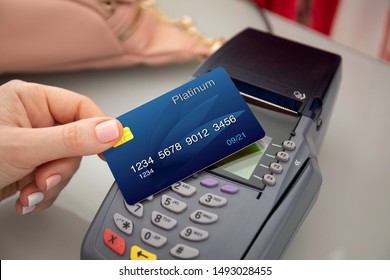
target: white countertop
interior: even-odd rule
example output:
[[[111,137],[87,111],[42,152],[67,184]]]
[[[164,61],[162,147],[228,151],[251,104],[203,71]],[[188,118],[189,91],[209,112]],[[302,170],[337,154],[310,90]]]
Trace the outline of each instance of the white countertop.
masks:
[[[390,127],[388,120],[390,100],[390,66],[335,43],[316,33],[273,15],[268,15],[276,35],[314,46],[340,54],[343,59],[342,81],[329,126],[318,158],[323,178],[320,194],[317,202],[293,240],[283,258],[289,259],[390,259],[390,185],[388,176],[390,172],[390,151],[389,147]],[[14,197],[0,203],[0,259],[78,259],[82,240],[89,225],[113,181],[109,168],[95,155],[83,159],[80,169],[52,207],[44,212],[23,217],[16,215],[14,209]],[[152,99],[182,84],[200,63],[152,67],[140,66],[124,69],[55,74],[25,75],[15,76],[21,79],[64,87],[90,96],[107,114],[115,117]],[[245,1],[223,0],[182,1],[158,0],[163,12],[173,17],[189,14],[201,31],[207,35],[229,38],[248,26],[265,31],[265,26],[258,12]],[[0,77],[0,82],[7,81],[11,76]]]

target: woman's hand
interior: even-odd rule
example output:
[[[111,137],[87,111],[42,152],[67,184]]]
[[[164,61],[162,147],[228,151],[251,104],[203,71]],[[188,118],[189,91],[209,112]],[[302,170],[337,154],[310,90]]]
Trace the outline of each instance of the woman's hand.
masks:
[[[113,146],[121,138],[123,129],[120,123],[116,120],[105,116],[93,101],[89,98],[64,89],[14,80],[0,86],[0,201],[20,191],[19,197],[16,202],[16,211],[21,214],[44,209],[51,205],[79,167],[82,156],[87,155],[98,154]]]

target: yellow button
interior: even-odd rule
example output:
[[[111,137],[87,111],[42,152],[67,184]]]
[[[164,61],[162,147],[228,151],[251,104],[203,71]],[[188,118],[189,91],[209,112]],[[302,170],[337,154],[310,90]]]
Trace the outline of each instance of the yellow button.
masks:
[[[124,127],[123,129],[123,133],[122,138],[114,145],[114,149],[115,148],[133,139],[134,137],[134,136],[131,131],[129,127]]]
[[[131,248],[130,259],[133,260],[157,260],[157,256],[156,255],[141,248],[137,246],[132,246]]]

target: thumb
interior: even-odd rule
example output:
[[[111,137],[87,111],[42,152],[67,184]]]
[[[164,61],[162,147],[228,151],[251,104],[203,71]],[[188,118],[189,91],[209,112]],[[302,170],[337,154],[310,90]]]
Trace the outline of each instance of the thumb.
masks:
[[[123,128],[119,121],[109,118],[102,117],[98,118],[93,118],[85,119],[62,125],[44,128],[28,129],[28,132],[23,135],[23,139],[28,139],[24,145],[24,157],[30,164],[32,163],[36,166],[46,162],[62,158],[98,154],[108,149],[117,143],[123,134]]]

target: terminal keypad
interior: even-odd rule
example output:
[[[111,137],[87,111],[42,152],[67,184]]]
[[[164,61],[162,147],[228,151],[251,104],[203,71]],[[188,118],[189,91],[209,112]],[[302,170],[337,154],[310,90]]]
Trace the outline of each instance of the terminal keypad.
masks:
[[[125,255],[127,249],[130,259],[158,259],[159,250],[168,250],[171,256],[178,259],[195,259],[202,253],[196,246],[201,242],[208,240],[213,233],[212,225],[219,222],[219,217],[215,210],[229,207],[229,198],[240,192],[241,186],[233,184],[221,184],[219,179],[211,175],[209,177],[201,179],[197,187],[182,181],[173,184],[169,189],[158,196],[151,197],[133,205],[128,205],[124,200],[124,208],[127,214],[115,213],[112,218],[116,227],[105,229],[102,238],[107,247],[120,256]],[[283,150],[278,151],[268,166],[268,172],[262,178],[264,186],[274,187],[277,183],[277,176],[284,171],[283,164],[290,160],[290,153],[296,149],[296,143],[290,140],[286,140],[280,146]],[[134,219],[149,219],[150,225],[142,227],[139,237],[134,235]],[[162,209],[154,209],[148,213],[145,209],[145,204],[157,199]],[[172,231],[179,236],[183,243],[169,244],[169,238]],[[187,200],[197,199],[198,209],[188,211]],[[178,214],[187,216],[187,223],[178,223]],[[196,197],[199,187],[210,191]],[[126,236],[133,239],[131,244],[126,243]],[[151,253],[145,245],[157,250]],[[167,210],[164,214],[162,210]]]

